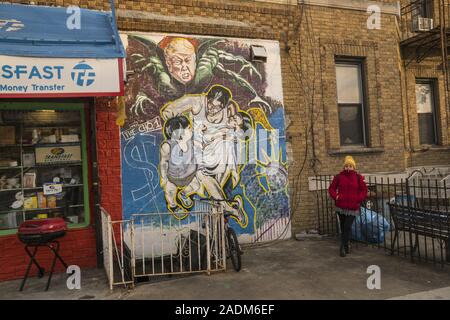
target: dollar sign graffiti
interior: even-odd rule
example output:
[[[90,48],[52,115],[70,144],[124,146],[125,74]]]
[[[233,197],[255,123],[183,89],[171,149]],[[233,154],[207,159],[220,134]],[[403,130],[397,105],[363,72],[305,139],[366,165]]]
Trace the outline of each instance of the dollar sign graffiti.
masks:
[[[144,174],[145,180],[145,184],[139,188],[131,191],[134,201],[150,196],[152,199],[155,195],[155,190],[158,185],[158,174],[157,167],[151,163],[149,155],[153,150],[156,145],[156,139],[155,135],[145,134],[145,141],[143,141],[136,136],[127,142],[124,148],[124,158],[127,165],[133,168],[141,170]]]

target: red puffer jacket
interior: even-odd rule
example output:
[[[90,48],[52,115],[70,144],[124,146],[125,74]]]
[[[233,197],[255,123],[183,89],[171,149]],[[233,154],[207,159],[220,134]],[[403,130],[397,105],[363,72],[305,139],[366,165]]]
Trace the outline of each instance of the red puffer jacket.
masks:
[[[336,206],[343,209],[358,210],[360,206],[360,203],[366,199],[368,190],[363,176],[356,173],[356,171],[352,170],[348,171],[344,170],[335,176],[328,190],[330,195],[335,201]],[[338,199],[336,199],[338,195]]]

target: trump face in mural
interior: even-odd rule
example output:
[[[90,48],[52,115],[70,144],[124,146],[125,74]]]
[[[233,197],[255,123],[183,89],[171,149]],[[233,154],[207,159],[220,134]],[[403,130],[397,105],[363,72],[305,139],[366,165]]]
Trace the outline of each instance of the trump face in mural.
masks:
[[[176,37],[174,38],[170,37],[165,39],[160,43],[160,47],[164,50],[165,61],[169,72],[175,79],[184,84],[187,84],[194,79],[196,68],[196,43],[185,38]]]

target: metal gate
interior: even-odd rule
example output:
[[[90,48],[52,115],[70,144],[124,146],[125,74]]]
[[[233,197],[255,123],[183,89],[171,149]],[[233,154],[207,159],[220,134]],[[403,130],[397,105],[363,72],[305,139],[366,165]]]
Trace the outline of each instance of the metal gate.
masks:
[[[115,285],[134,285],[136,278],[205,272],[209,274],[215,271],[222,271],[226,269],[226,253],[224,231],[224,220],[221,206],[205,202],[195,201],[194,210],[179,217],[172,213],[141,213],[132,215],[130,220],[112,221],[108,213],[102,208],[103,242],[104,265],[111,289]]]

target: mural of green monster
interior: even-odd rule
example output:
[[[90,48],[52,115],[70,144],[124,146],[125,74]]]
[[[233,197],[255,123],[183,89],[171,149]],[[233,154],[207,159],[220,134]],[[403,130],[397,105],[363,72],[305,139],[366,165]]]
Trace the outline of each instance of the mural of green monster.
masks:
[[[235,82],[250,92],[253,98],[248,105],[258,105],[264,108],[266,112],[272,113],[271,105],[261,98],[253,87],[241,74],[247,70],[250,77],[255,77],[261,81],[262,76],[255,66],[241,56],[232,54],[217,48],[217,45],[224,42],[224,40],[208,39],[201,42],[194,39],[179,37],[166,37],[158,44],[147,38],[132,34],[131,38],[141,43],[156,55],[146,57],[138,52],[131,55],[141,72],[149,72],[156,83],[160,92],[171,98],[175,98],[187,93],[200,93],[211,84],[212,80],[219,73]],[[137,115],[139,111],[145,114],[144,103],[156,104],[153,100],[144,93],[140,91],[131,109]],[[226,66],[238,63],[241,67],[238,73]]]

